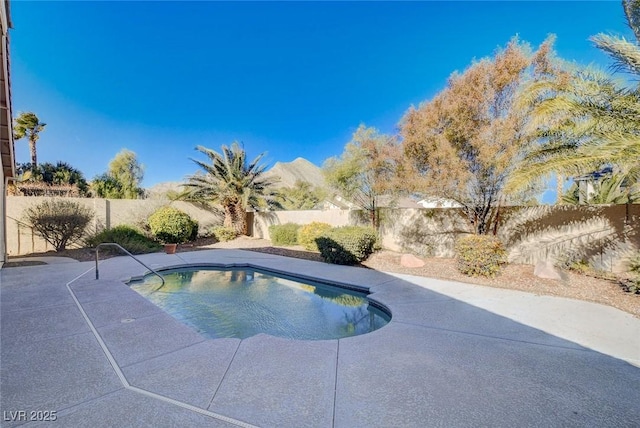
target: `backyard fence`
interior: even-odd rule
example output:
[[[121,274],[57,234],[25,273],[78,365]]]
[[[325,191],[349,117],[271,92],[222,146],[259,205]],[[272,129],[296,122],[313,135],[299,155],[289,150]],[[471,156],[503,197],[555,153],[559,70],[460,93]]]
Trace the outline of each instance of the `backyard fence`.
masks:
[[[509,207],[501,209],[497,234],[504,244],[509,254],[509,261],[515,263],[534,264],[542,259],[554,262],[585,260],[598,269],[617,272],[625,270],[628,258],[640,248],[640,204],[601,206],[551,206]],[[382,209],[380,213],[380,233],[383,246],[390,250],[413,253],[423,257],[430,256],[452,257],[456,238],[471,232],[462,212],[455,208],[435,208],[431,209]],[[152,212],[168,204],[186,212],[199,222],[201,234],[223,221],[220,215],[195,204],[185,202],[149,199],[143,200],[116,200],[81,198],[65,198],[90,207],[96,214],[89,233],[123,224],[141,227]],[[368,217],[359,210],[335,210],[281,211],[248,213],[249,231],[253,237],[269,239],[269,225],[288,223],[306,224],[316,221],[336,226],[368,224]],[[32,229],[23,219],[24,210],[49,198],[39,197],[9,196],[7,200],[7,249],[9,256],[52,250],[51,246],[35,234]]]

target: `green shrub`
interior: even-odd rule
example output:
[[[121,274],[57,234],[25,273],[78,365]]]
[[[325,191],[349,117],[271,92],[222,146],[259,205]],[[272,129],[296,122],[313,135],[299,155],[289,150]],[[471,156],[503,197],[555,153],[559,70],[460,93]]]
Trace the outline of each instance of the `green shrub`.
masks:
[[[154,252],[162,248],[157,242],[149,238],[135,228],[124,225],[120,225],[111,229],[105,230],[90,237],[85,240],[86,245],[90,247],[95,247],[99,244],[109,242],[118,244],[133,254],[141,254]]]
[[[24,213],[24,218],[33,228],[34,232],[43,238],[55,248],[55,251],[63,251],[67,246],[79,241],[82,237],[87,226],[94,216],[93,210],[76,202],[64,200],[56,200],[52,199],[30,207]]]
[[[590,265],[590,264],[584,257],[583,253],[565,253],[557,257],[555,264],[559,269],[574,271],[574,272],[582,274],[586,274],[593,270]]]
[[[151,232],[155,238],[164,243],[183,243],[193,239],[197,236],[198,224],[187,214],[173,207],[165,207],[159,209],[150,216],[148,221]]]
[[[321,255],[326,262],[336,264],[350,265],[358,263],[366,259],[369,255],[373,253],[378,246],[377,242],[378,240],[376,232],[372,229],[367,227],[346,226],[331,229],[317,238],[316,242]]]
[[[238,236],[236,229],[222,226],[217,226],[212,229],[212,233],[219,242],[224,242],[232,240]]]
[[[491,277],[499,273],[502,264],[506,263],[506,253],[501,242],[496,237],[485,235],[469,235],[458,239],[455,247],[458,271],[470,276],[480,276]]]
[[[281,225],[273,225],[269,227],[269,233],[271,240],[274,245],[290,246],[297,245],[297,235],[300,225],[292,223],[286,223]]]
[[[318,222],[313,222],[306,225],[301,226],[298,231],[297,238],[298,243],[303,246],[306,250],[313,251],[319,251],[316,243],[316,239],[324,233],[325,233],[333,227],[330,224]]]
[[[634,273],[634,277],[630,279],[630,283],[626,287],[629,292],[633,293],[640,294],[640,254],[630,259],[629,268],[630,272]]]

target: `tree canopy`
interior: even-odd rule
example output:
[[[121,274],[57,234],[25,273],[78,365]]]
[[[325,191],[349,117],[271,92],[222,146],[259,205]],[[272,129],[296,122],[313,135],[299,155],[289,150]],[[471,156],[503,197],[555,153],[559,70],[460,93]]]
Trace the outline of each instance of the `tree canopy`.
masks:
[[[26,163],[18,164],[16,170],[18,177],[18,181],[15,185],[18,194],[29,196],[87,196],[88,192],[88,185],[82,172],[76,168],[65,162],[60,161],[55,164],[45,162],[36,166],[30,163]]]
[[[455,73],[449,78],[446,88],[429,101],[407,112],[400,125],[403,140],[406,163],[404,183],[416,193],[450,199],[459,203],[476,233],[485,235],[495,226],[496,215],[495,208],[504,202],[516,202],[530,197],[529,192],[509,195],[505,190],[505,182],[514,170],[514,166],[524,155],[534,139],[527,131],[530,108],[516,102],[524,84],[554,78],[552,38],[548,39],[534,52],[525,44],[515,38],[492,58],[483,59],[474,63],[462,73]]]
[[[518,172],[513,176],[509,186],[513,188],[520,188],[531,182],[553,174],[576,176],[595,171],[605,166],[612,166],[627,177],[630,183],[637,182],[640,175],[640,91],[637,85],[637,78],[640,74],[640,21],[640,0],[624,0],[623,5],[627,20],[637,39],[633,42],[613,35],[599,34],[591,38],[595,45],[613,58],[615,70],[629,72],[636,80],[633,84],[621,83],[607,74],[592,68],[574,68],[563,80],[527,88],[525,100],[533,106],[531,126],[537,130],[539,144],[522,161]],[[551,91],[552,97],[539,95]]]
[[[297,180],[292,187],[288,187],[280,188],[279,191],[280,196],[279,199],[283,208],[287,210],[309,210],[317,208],[317,207],[327,195],[327,191],[319,187],[315,187],[311,184],[309,182]]]
[[[382,134],[376,129],[361,124],[353,135],[341,156],[328,159],[323,166],[324,173],[328,184],[339,193],[369,213],[372,228],[377,228],[379,223],[378,214],[378,201],[381,195],[395,193],[394,183],[401,157],[400,145],[395,137]]]
[[[121,199],[137,199],[144,196],[144,190],[140,186],[142,180],[144,175],[144,167],[140,165],[134,152],[127,149],[123,149],[110,161],[108,171],[96,177],[92,180],[91,187],[96,196],[104,198]]]

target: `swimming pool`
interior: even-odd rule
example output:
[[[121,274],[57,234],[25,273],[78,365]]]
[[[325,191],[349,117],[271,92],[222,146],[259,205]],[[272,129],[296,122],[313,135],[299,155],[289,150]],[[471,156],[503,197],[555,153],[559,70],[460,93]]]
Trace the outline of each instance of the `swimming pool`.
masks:
[[[130,283],[130,287],[174,317],[210,338],[234,337],[242,339],[263,333],[286,338],[311,340],[334,339],[364,334],[375,330],[389,323],[390,316],[383,310],[372,304],[363,293],[325,284],[275,275],[271,273],[251,268],[233,269],[218,269],[195,267],[162,272],[166,283],[161,286],[157,277],[151,276]]]

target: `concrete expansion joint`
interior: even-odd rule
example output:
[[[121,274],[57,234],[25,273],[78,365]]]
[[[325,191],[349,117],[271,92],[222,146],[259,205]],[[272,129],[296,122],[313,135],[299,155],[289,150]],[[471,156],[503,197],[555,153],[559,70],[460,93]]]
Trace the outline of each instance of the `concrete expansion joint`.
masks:
[[[194,412],[237,426],[245,428],[259,428],[254,425],[204,409],[140,388],[130,384],[118,364],[77,298],[71,287],[71,284],[93,270],[93,267],[66,284],[67,289],[84,319],[98,343],[114,371],[124,388],[133,392]]]
[[[227,377],[229,371],[234,361],[238,351],[244,339],[241,339],[236,348],[231,359],[230,359],[229,363],[221,380],[208,403],[207,408],[208,410],[213,405],[213,401],[215,398],[222,385]]]
[[[332,409],[332,427],[336,426],[335,425],[336,409],[337,396],[338,384],[338,371],[339,365],[340,347],[340,343],[341,339],[337,339],[336,352],[335,374],[334,381],[334,393]]]
[[[117,393],[127,389],[125,386],[106,393],[102,395],[88,399],[80,401],[69,406],[63,408],[58,412],[59,416],[63,416],[67,414],[73,413],[73,409],[78,408],[86,404],[95,402],[106,398]]]
[[[137,365],[142,363],[153,359],[162,357],[173,354],[173,353],[177,352],[177,350],[173,350],[168,352],[162,353],[146,359],[138,360],[140,361],[135,361],[125,365],[120,366],[118,367],[125,368],[126,368]],[[203,339],[202,341],[191,343],[187,348],[193,346],[200,344],[208,340],[209,339]],[[147,317],[140,317],[133,320],[138,320],[146,318]],[[118,324],[121,322],[120,320]],[[150,316],[153,317],[154,315]]]

